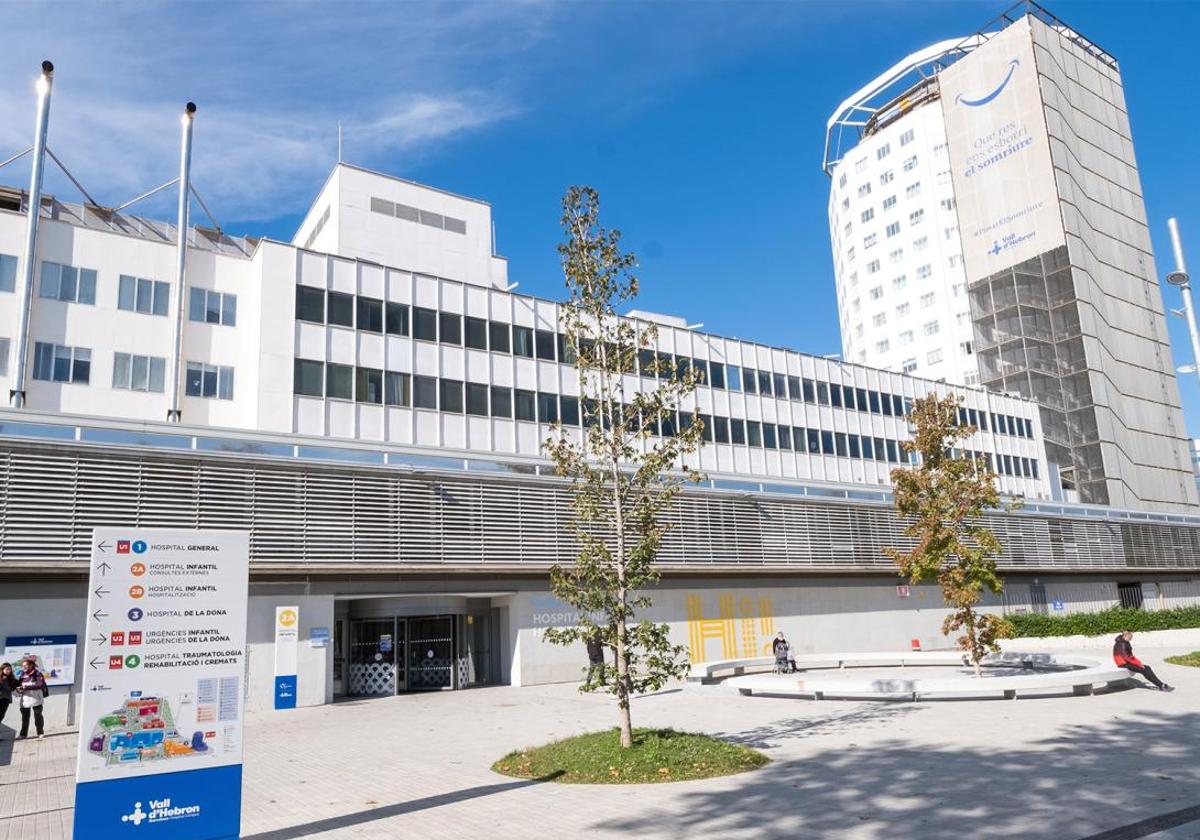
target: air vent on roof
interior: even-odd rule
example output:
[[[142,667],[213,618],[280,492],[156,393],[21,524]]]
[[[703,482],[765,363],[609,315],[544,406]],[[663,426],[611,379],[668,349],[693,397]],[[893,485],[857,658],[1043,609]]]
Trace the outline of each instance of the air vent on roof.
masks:
[[[370,200],[370,209],[374,212],[390,216],[459,234],[466,234],[466,221],[425,210],[393,202],[372,196]]]

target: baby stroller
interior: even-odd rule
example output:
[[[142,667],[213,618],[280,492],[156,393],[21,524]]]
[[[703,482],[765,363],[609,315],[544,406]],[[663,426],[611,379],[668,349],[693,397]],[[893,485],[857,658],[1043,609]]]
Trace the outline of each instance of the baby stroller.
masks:
[[[773,670],[773,674],[782,674],[795,673],[796,669],[791,658],[790,650],[786,647],[780,647],[775,654],[775,660]]]

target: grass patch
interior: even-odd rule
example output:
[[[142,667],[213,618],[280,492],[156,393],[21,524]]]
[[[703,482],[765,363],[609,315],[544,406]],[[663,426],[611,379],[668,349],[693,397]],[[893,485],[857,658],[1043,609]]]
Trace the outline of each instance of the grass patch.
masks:
[[[657,783],[707,778],[740,773],[766,765],[771,760],[761,752],[700,734],[679,732],[671,729],[634,729],[634,745],[626,751],[620,747],[619,730],[615,729],[583,734],[541,746],[512,752],[492,765],[494,771],[508,776],[544,779],[564,783]]]
[[[1167,657],[1164,661],[1171,664],[1194,667],[1200,668],[1200,651],[1196,651],[1189,654]]]

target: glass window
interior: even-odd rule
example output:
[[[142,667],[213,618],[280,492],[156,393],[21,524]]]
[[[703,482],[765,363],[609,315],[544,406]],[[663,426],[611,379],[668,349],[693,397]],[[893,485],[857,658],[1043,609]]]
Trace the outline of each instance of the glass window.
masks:
[[[557,395],[543,392],[539,392],[537,396],[538,405],[537,409],[539,422],[548,424],[558,422],[559,417],[558,412],[558,402]]]
[[[886,442],[887,461],[890,463],[897,463],[899,460],[897,442],[889,438]]]
[[[382,300],[360,296],[356,298],[357,321],[357,329],[379,333],[384,332],[384,309]]]
[[[79,269],[79,281],[77,301],[82,304],[94,305],[95,301],[96,281],[96,271],[88,269]],[[158,312],[156,307],[155,314],[166,315],[166,307],[164,303],[163,312]],[[170,289],[167,284],[163,283],[164,288]]]
[[[861,457],[861,453],[859,443],[859,436],[852,434],[848,436],[848,444],[849,456],[853,458],[857,458]]]
[[[677,412],[673,411],[669,411],[664,413],[661,419],[661,435],[664,437],[673,437],[679,432],[680,426]]]
[[[759,394],[770,395],[773,393],[771,373],[766,371],[757,371],[758,387]]]
[[[529,358],[534,358],[534,335],[532,329],[525,327],[513,325],[512,329],[513,337],[513,351],[515,355],[521,356]]]
[[[320,397],[325,396],[324,377],[324,363],[317,361],[296,358],[294,365],[294,393],[300,395]]]
[[[58,299],[60,292],[60,277],[62,268],[59,264],[50,262],[42,262],[39,292],[41,298]]]
[[[856,408],[855,393],[855,389],[851,386],[847,385],[842,387],[843,395],[843,404],[845,408],[852,410]]]
[[[462,318],[459,314],[442,312],[439,316],[439,341],[443,343],[458,345],[462,345]]]
[[[787,394],[789,399],[799,401],[802,399],[801,383],[799,376],[787,376]]]
[[[638,350],[637,356],[638,360],[639,373],[643,376],[647,376],[652,377],[656,376],[656,354],[652,349],[644,348]]]
[[[842,457],[847,457],[847,435],[844,433],[838,432],[834,434],[835,451],[836,455]]]
[[[756,447],[763,447],[763,442],[762,431],[760,422],[747,420],[746,423],[748,445]]]
[[[867,436],[862,436],[860,440],[863,458],[869,460],[874,459],[873,441],[871,437]]]
[[[710,373],[709,383],[711,387],[724,389],[726,387],[725,376],[725,367],[723,363],[712,361],[709,362]]]
[[[744,421],[740,418],[730,418],[731,440],[733,444],[741,445],[745,445],[746,441],[745,426]]]
[[[807,448],[809,453],[814,454],[820,454],[820,430],[810,428],[806,430]]]
[[[579,401],[577,397],[564,395],[560,397],[561,411],[561,421],[564,425],[573,426],[578,426],[580,421],[579,414]]]
[[[777,430],[778,434],[779,449],[788,450],[792,449],[791,432],[790,427],[783,425],[779,425]]]
[[[536,396],[534,392],[518,389],[514,389],[515,415],[517,420],[536,422]]]
[[[865,412],[869,410],[869,404],[866,390],[862,388],[856,388],[856,396],[857,410],[861,412]]]
[[[136,281],[135,300],[135,310],[139,312],[148,313],[152,310],[153,285],[152,281],[138,277]]]
[[[356,373],[356,400],[362,403],[383,404],[383,372],[377,369],[358,367]]]
[[[555,361],[556,337],[554,332],[546,330],[535,330],[536,358],[544,360]]]
[[[329,363],[326,367],[326,389],[325,393],[328,398],[349,400],[353,399],[354,369],[348,365]]]
[[[4,254],[0,254],[0,292],[15,292],[15,287],[16,275],[18,260],[16,256]]]
[[[411,379],[408,374],[389,371],[385,373],[385,405],[407,407],[411,405]]]
[[[82,348],[73,348],[73,356],[70,380],[73,384],[88,384],[90,380],[91,352],[90,349]]]
[[[40,342],[35,342],[33,378],[37,380],[52,380],[54,349],[52,344]]]
[[[886,416],[893,416],[891,395],[884,393],[881,396],[881,402],[882,414]]]
[[[486,384],[473,383],[467,382],[466,387],[466,413],[478,416],[488,416],[489,412],[488,401],[489,389]]]
[[[385,306],[385,329],[388,334],[402,336],[408,336],[410,332],[409,319],[409,308],[406,304],[388,301]]]
[[[413,402],[414,407],[437,410],[438,387],[436,378],[422,375],[416,375],[412,376]]]
[[[818,381],[816,385],[817,391],[817,402],[822,405],[829,405],[830,403],[828,382]]]
[[[490,347],[491,352],[510,353],[510,346],[509,325],[505,323],[492,321],[488,324]]]
[[[740,368],[733,366],[727,366],[726,371],[728,380],[727,385],[728,390],[736,392],[742,389],[741,383]]]
[[[831,455],[835,454],[834,445],[833,433],[829,431],[820,431],[822,454]]]
[[[777,444],[776,429],[774,424],[764,423],[762,427],[763,444],[765,448],[772,449],[777,449]]]
[[[296,285],[296,319],[316,323],[325,323],[325,294],[323,290],[303,285]],[[192,320],[201,320],[197,316]]]
[[[743,388],[745,393],[757,393],[757,378],[756,371],[746,368],[742,368],[742,374]]]
[[[236,295],[225,293],[221,293],[221,324],[227,326],[236,326],[237,316],[237,299]]]
[[[876,437],[874,440],[874,445],[875,461],[886,461],[886,452],[884,440],[882,438]]]
[[[870,413],[879,414],[881,410],[880,401],[878,392],[872,391],[868,393]]]
[[[486,351],[488,349],[487,342],[487,321],[483,319],[468,316],[464,318],[465,334],[465,345],[470,348]]]
[[[491,386],[491,412],[493,417],[511,418],[512,414],[512,389],[504,386]]]
[[[703,384],[709,381],[708,365],[707,361],[703,359],[693,358],[691,364],[696,376],[696,383]]]
[[[130,354],[122,353],[114,353],[113,379],[111,387],[119,389],[128,389],[130,381],[131,358]]]
[[[807,403],[815,403],[816,401],[814,382],[809,379],[803,379],[802,385],[803,401]]]
[[[354,327],[354,295],[330,291],[327,294],[327,319],[329,324],[350,327]]]
[[[842,408],[842,387],[837,384],[830,384],[829,389],[830,404],[834,407]]]
[[[413,334],[416,339],[428,341],[437,341],[437,311],[420,307],[413,307],[412,311],[413,323]]]
[[[730,432],[729,419],[725,417],[714,417],[713,424],[713,432],[716,443],[726,444],[730,442]]]
[[[439,381],[440,398],[439,407],[442,412],[464,413],[464,393],[463,382],[455,380],[443,379]]]
[[[206,290],[196,287],[191,287],[189,291],[188,314],[189,320],[195,322],[201,322],[205,321],[206,297]],[[119,282],[118,308],[127,309],[132,307],[126,305],[127,297],[126,284],[127,276],[121,275]]]

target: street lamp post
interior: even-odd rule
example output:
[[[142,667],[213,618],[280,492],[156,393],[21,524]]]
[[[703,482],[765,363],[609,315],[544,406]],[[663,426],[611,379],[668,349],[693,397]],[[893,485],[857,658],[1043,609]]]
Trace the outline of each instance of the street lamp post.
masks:
[[[1180,288],[1184,304],[1183,314],[1187,321],[1193,356],[1192,363],[1186,372],[1195,372],[1200,379],[1200,333],[1198,333],[1188,275],[1179,233],[1178,224],[1176,218],[1169,218],[1168,222],[1175,262],[1175,270],[1166,275],[1167,282]]]

